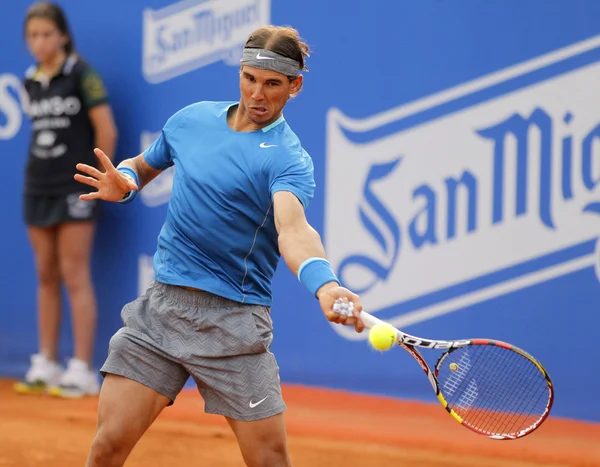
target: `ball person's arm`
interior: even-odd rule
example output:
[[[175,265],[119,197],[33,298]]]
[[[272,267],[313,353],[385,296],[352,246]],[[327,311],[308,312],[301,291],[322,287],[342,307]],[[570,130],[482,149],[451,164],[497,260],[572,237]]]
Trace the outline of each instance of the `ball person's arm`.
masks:
[[[324,247],[319,234],[308,222],[306,218],[303,205],[293,193],[286,191],[278,191],[273,196],[275,226],[278,233],[278,244],[280,252],[290,270],[296,275],[303,262],[310,258],[326,258]],[[357,315],[362,309],[358,296],[335,282],[329,282],[320,287],[317,293],[321,308],[329,321],[344,324],[354,325],[358,332],[363,331],[364,325]],[[338,297],[354,302],[354,317],[344,317],[332,311],[333,304]]]
[[[114,120],[111,108],[108,104],[101,104],[90,109],[88,113],[89,115],[90,121],[94,129],[95,139],[95,147],[103,148],[103,150],[108,157],[112,160],[114,159],[114,154],[118,133]]]

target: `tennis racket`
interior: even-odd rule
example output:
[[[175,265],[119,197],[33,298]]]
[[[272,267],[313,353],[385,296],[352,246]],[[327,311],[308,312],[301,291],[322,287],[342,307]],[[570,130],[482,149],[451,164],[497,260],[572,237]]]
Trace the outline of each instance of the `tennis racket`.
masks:
[[[499,441],[521,438],[539,428],[549,415],[554,400],[554,389],[549,374],[539,362],[526,352],[512,345],[500,341],[488,339],[472,339],[449,341],[425,339],[409,335],[393,327],[396,333],[396,343],[415,358],[427,376],[439,401],[449,414],[459,423],[477,433]],[[444,349],[432,370],[416,348]],[[368,329],[380,324],[390,325],[362,310],[360,316]],[[332,310],[345,315],[352,315],[353,303],[337,301]]]

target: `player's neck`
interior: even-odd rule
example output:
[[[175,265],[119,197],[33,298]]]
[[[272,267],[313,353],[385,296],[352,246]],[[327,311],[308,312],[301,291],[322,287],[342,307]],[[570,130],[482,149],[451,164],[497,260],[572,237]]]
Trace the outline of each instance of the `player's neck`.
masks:
[[[265,122],[257,123],[253,122],[249,117],[245,107],[239,104],[229,107],[227,118],[227,122],[232,130],[240,132],[246,132],[257,131],[270,125],[281,116],[281,112],[273,118]]]

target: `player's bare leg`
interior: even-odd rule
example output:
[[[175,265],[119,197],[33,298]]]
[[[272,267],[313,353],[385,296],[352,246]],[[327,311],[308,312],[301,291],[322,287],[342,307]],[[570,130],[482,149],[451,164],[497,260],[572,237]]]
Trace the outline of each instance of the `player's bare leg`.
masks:
[[[242,421],[226,418],[236,437],[244,460],[248,467],[291,467],[291,462],[288,451],[286,434],[283,413],[271,417],[255,421]]]
[[[111,374],[107,374],[100,393],[96,434],[91,447],[87,462],[85,467],[122,467],[130,453],[141,437],[168,403],[168,398],[137,382],[129,379]]]

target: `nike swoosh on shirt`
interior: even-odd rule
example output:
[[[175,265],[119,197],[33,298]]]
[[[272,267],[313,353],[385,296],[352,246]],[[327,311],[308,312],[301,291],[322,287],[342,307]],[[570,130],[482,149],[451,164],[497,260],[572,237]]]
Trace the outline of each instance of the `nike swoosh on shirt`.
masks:
[[[261,52],[259,52],[256,57],[256,59],[263,60],[273,60],[275,59],[271,57],[261,56],[260,53]]]
[[[254,408],[266,400],[269,396],[266,396],[266,397],[259,401],[255,403],[254,404],[251,400],[249,403],[249,407],[251,408]]]
[[[268,148],[275,147],[278,145],[266,145],[266,142],[265,144],[264,142],[259,145],[262,148]]]

